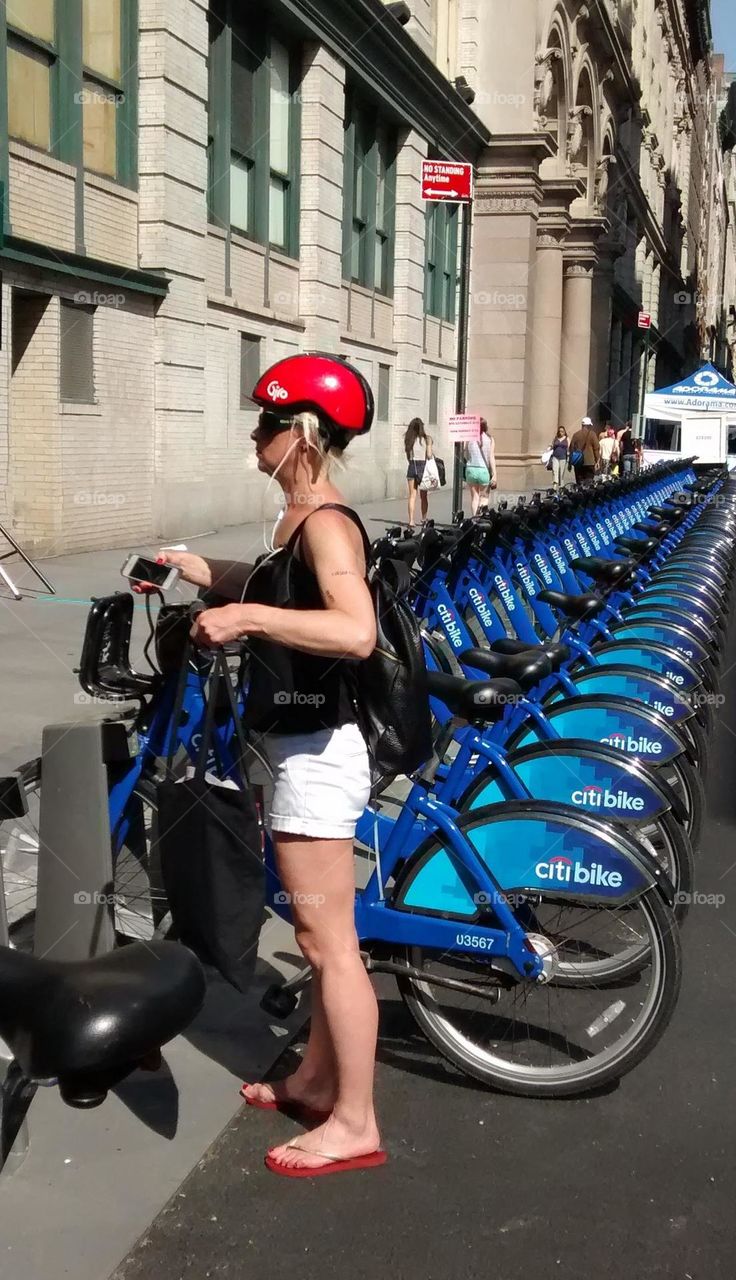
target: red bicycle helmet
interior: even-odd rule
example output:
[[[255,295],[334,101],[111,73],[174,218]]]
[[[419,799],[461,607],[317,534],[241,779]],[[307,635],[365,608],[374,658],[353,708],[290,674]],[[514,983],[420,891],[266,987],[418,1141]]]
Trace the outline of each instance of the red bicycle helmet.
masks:
[[[282,359],[268,369],[260,378],[252,394],[253,401],[269,412],[284,416],[307,412],[314,412],[328,428],[360,435],[370,430],[374,415],[374,398],[369,384],[360,371],[339,356],[316,353],[304,353]]]

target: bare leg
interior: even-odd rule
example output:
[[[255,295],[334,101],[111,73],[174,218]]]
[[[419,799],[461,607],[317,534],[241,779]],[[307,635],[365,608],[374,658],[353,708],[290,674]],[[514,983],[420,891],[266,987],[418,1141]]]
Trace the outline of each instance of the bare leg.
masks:
[[[428,513],[428,492],[424,490],[419,490],[421,518],[423,521],[427,519]]]
[[[417,488],[415,480],[411,479],[408,482],[408,521],[410,525],[414,526],[414,515],[416,503]]]
[[[373,1105],[373,1083],[378,1020],[377,1001],[360,956],[354,922],[354,853],[352,840],[320,840],[274,832],[273,837],[282,883],[292,897],[297,943],[319,977],[323,1023],[316,1028],[310,1058],[299,1070],[327,1070],[331,1050],[337,1086],[334,1109],[329,1121],[299,1139],[300,1150],[281,1145],[269,1153],[282,1164],[317,1168],[326,1162],[316,1152],[347,1158],[376,1151],[380,1142]]]
[[[474,516],[477,514],[480,504],[481,492],[481,488],[474,484],[469,485],[470,491],[470,497],[471,515]]]

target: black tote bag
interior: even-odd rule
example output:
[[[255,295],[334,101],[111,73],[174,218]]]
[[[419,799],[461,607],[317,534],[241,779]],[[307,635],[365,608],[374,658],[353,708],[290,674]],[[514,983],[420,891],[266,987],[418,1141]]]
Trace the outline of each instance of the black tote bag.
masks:
[[[253,977],[265,903],[265,877],[262,848],[262,833],[253,793],[248,780],[245,763],[246,744],[228,667],[223,653],[218,651],[210,675],[204,733],[193,777],[174,780],[169,754],[166,779],[157,787],[159,839],[162,876],[173,920],[173,934],[205,963],[213,965],[228,982],[241,992],[246,992]],[[210,749],[216,748],[215,719],[220,692],[224,690],[237,735],[241,787],[237,789],[214,782],[205,776]],[[175,742],[190,655],[188,650],[182,669],[172,724],[171,745]]]

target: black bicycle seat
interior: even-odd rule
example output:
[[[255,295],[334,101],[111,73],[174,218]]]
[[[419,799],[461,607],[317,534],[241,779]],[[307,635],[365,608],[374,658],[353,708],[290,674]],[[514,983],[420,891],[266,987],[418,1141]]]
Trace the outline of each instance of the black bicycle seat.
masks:
[[[503,655],[514,655],[527,654],[536,658],[539,654],[543,654],[550,662],[553,670],[557,670],[571,657],[571,652],[568,646],[562,643],[545,640],[537,646],[533,645],[526,641],[509,638],[505,638],[492,642],[491,647],[492,652]]]
[[[441,700],[452,714],[472,723],[491,723],[502,718],[509,701],[521,696],[522,690],[517,682],[506,679],[483,681],[470,680],[440,672],[427,672],[427,683],[429,694]]]
[[[669,524],[673,523],[681,517],[682,511],[670,505],[671,506],[653,506],[648,509],[650,516],[654,517]]]
[[[654,524],[642,521],[634,524],[635,529],[645,533],[649,536],[659,538],[672,531],[669,522],[659,522]]]
[[[552,665],[541,650],[527,646],[526,650],[514,655],[503,654],[483,648],[470,648],[459,655],[459,661],[464,665],[483,671],[493,678],[511,679],[525,689],[530,689],[551,673]]]
[[[560,612],[565,618],[578,621],[595,616],[604,606],[605,602],[598,595],[591,593],[581,593],[577,594],[560,592],[548,588],[539,593],[538,599]]]
[[[0,946],[0,1035],[8,1044],[26,1078],[39,1083],[57,1081],[63,1098],[71,1105],[88,1108],[103,1102],[108,1090],[188,1026],[203,1004],[206,986],[203,969],[194,954],[176,942],[135,943],[87,961],[64,963],[41,959]]]
[[[648,537],[636,538],[621,536],[615,539],[616,545],[621,547],[625,550],[640,554],[640,555],[655,549],[658,545],[658,539]]]
[[[582,571],[596,582],[608,586],[617,586],[628,578],[636,568],[636,562],[630,559],[616,561],[593,556],[580,558],[574,561],[571,566],[574,571]]]

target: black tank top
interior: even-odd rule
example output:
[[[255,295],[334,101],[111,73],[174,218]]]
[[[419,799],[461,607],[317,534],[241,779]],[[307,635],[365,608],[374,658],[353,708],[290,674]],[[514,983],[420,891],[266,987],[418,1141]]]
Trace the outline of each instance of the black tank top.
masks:
[[[254,637],[249,640],[248,690],[244,718],[247,727],[259,733],[286,734],[312,733],[356,722],[353,691],[355,661],[307,654],[265,639]],[[287,545],[270,557],[263,557],[257,564],[246,588],[243,601],[290,609],[320,610],[325,608],[316,577],[295,554],[306,520],[292,534]],[[360,520],[351,509],[339,504],[326,503],[316,510],[341,510],[360,528],[368,557],[370,543]]]

